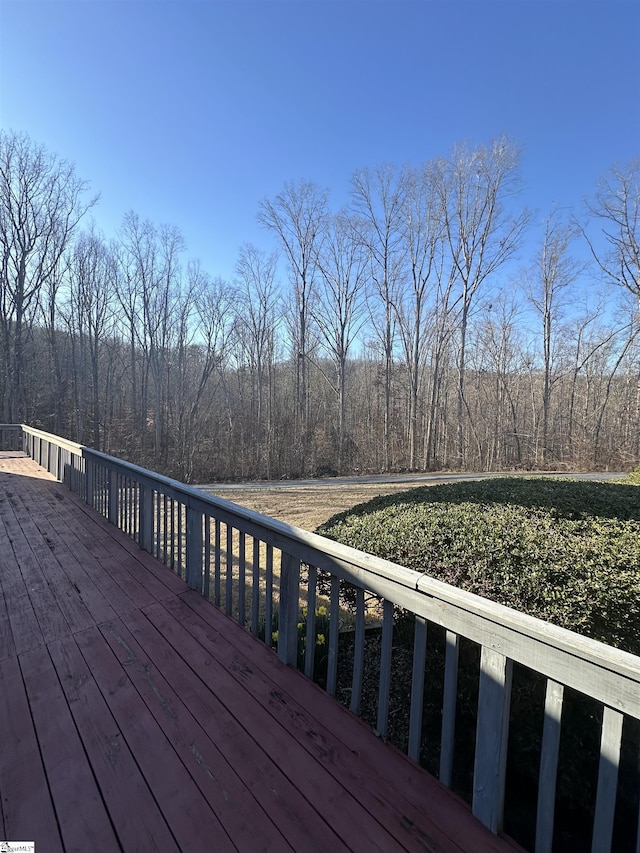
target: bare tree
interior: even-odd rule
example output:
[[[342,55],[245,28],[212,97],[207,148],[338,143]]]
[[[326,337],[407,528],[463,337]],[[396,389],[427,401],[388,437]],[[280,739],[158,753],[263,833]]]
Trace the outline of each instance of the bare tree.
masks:
[[[320,295],[315,316],[316,323],[335,368],[337,381],[335,391],[338,402],[337,445],[337,473],[343,473],[345,456],[346,420],[346,390],[347,360],[355,337],[361,328],[364,321],[365,305],[364,296],[367,279],[367,265],[364,250],[354,226],[353,218],[343,211],[334,217],[331,221],[319,260],[321,274]]]
[[[430,306],[436,313],[435,303],[438,297],[438,285],[442,277],[443,243],[444,234],[433,185],[433,173],[431,163],[419,169],[406,169],[404,178],[405,184],[403,236],[405,241],[408,272],[408,281],[405,294],[399,294],[396,310],[406,360],[409,392],[408,421],[408,465],[411,470],[417,469],[419,428],[418,417],[420,390],[420,379],[430,334],[436,331],[432,322],[433,316],[427,323],[427,312]]]
[[[640,306],[640,159],[634,159],[624,166],[612,168],[609,175],[600,181],[594,203],[588,204],[588,210],[591,215],[602,223],[602,233],[604,237],[604,249],[599,249],[588,235],[585,229],[581,229],[593,256],[600,269],[609,281],[625,288],[633,294]]]
[[[26,407],[25,390],[23,386],[25,325],[38,302],[43,286],[59,273],[61,259],[82,216],[97,201],[97,197],[85,201],[87,183],[76,176],[75,167],[32,142],[28,136],[0,131],[0,341],[3,359],[3,419],[14,423],[24,419]]]
[[[588,204],[588,212],[601,223],[605,246],[601,249],[588,235],[585,229],[581,229],[593,257],[606,280],[627,290],[635,300],[636,310],[636,325],[631,334],[635,340],[640,325],[640,157],[621,167],[614,166],[608,175],[600,181],[594,202]],[[637,438],[635,452],[636,458],[640,457],[640,374],[636,383],[635,417]]]
[[[174,399],[176,446],[176,474],[189,483],[197,469],[201,477],[204,469],[213,466],[211,455],[222,452],[208,433],[207,420],[214,407],[216,389],[221,379],[232,337],[233,317],[233,288],[221,278],[212,279],[197,263],[191,263],[187,270],[187,290],[180,301],[180,309],[176,314],[175,376],[172,385]],[[233,456],[233,447],[228,450]]]
[[[110,247],[92,226],[88,231],[81,233],[76,240],[69,254],[67,270],[68,300],[64,310],[65,320],[71,341],[72,355],[76,441],[88,442],[85,432],[87,419],[90,427],[89,439],[93,447],[100,450],[102,445],[101,426],[103,410],[103,401],[107,395],[112,369],[105,357],[109,338],[113,330],[114,314],[115,260]]]
[[[457,395],[458,435],[458,465],[463,468],[466,462],[465,439],[465,426],[467,419],[465,391],[467,331],[472,308],[484,283],[516,253],[523,233],[532,218],[528,212],[512,212],[506,203],[519,192],[519,151],[504,135],[488,145],[471,150],[465,146],[456,146],[450,158],[440,163],[440,178],[436,183],[451,261],[457,275],[460,289],[459,304],[458,390]]]
[[[273,201],[266,199],[259,206],[258,221],[274,233],[279,238],[289,269],[294,301],[294,315],[292,347],[292,355],[295,366],[296,442],[299,448],[299,464],[304,467],[309,425],[309,323],[317,272],[317,258],[326,224],[328,192],[310,182],[302,181],[298,183],[286,183],[283,191],[277,195]]]
[[[542,348],[543,364],[541,436],[542,461],[545,465],[550,458],[549,433],[552,389],[558,378],[559,345],[562,339],[558,337],[559,325],[562,319],[567,290],[585,270],[585,264],[578,261],[569,254],[571,246],[578,234],[576,227],[565,222],[560,211],[554,210],[546,219],[543,236],[534,266],[525,276],[525,293],[542,324]]]
[[[255,380],[252,411],[254,458],[255,471],[258,476],[270,477],[270,444],[273,427],[272,420],[273,414],[268,384],[268,378],[272,371],[275,352],[275,339],[278,322],[277,308],[280,303],[280,294],[276,282],[277,254],[268,254],[249,244],[242,244],[236,266],[237,284],[237,325],[239,341],[244,350]]]
[[[394,363],[396,306],[404,272],[404,260],[403,227],[405,188],[402,173],[392,164],[384,164],[372,170],[366,168],[357,170],[352,176],[351,201],[353,210],[360,218],[359,235],[370,256],[370,274],[378,298],[382,304],[382,317],[378,317],[376,309],[371,310],[374,326],[381,342],[384,362],[384,421],[383,450],[384,470],[392,468],[391,433],[392,382]]]

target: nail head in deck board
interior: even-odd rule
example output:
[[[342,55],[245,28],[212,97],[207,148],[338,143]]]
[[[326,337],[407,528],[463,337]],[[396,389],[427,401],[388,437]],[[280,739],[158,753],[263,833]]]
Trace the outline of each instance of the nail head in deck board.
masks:
[[[63,852],[55,814],[50,797],[39,747],[17,658],[0,661],[0,728],[2,747],[0,751],[0,788],[5,839],[27,839],[35,841],[37,850],[45,850],[51,853]]]
[[[130,680],[128,673],[121,665],[96,627],[76,635],[77,644],[99,687],[134,757],[146,779],[169,827],[176,838],[188,840],[188,851],[210,851],[215,844],[216,851],[230,851],[234,849],[227,835]]]
[[[21,655],[19,660],[49,786],[65,849],[117,850],[119,846],[72,717],[47,649],[43,647]]]
[[[271,817],[296,852],[305,849],[339,851],[347,848],[322,819],[298,789],[281,770],[278,761],[274,761],[228,711],[213,690],[189,667],[164,637],[141,612],[127,614],[126,626],[146,653],[162,671],[164,675],[198,722],[216,744],[229,763],[242,777],[254,796]]]
[[[120,620],[100,626],[101,633],[122,665],[126,667],[128,675],[155,719],[221,823],[236,845],[248,849],[260,837],[263,849],[274,851],[292,849],[281,833],[253,797],[250,790],[223,756],[210,736],[199,724],[181,699]]]
[[[297,670],[288,667],[283,671],[275,654],[262,643],[257,646],[245,631],[232,630],[236,627],[228,617],[192,590],[179,597],[172,607],[184,604],[207,623],[220,643],[228,642],[240,651],[250,654],[254,664],[267,679],[276,670],[274,676],[283,690],[289,691],[309,713],[323,717],[319,727],[330,727],[331,737],[338,740],[346,752],[339,750],[340,759],[348,763],[354,759],[362,764],[370,786],[377,778],[387,804],[395,804],[400,811],[411,806],[419,817],[415,825],[422,826],[434,816],[445,849],[459,849],[473,852],[521,850],[520,846],[509,839],[495,836],[474,818],[468,805],[393,746],[372,735],[367,725],[334,700],[325,704],[327,696],[316,686],[307,682]],[[187,614],[183,619],[185,624],[190,623],[190,618]]]
[[[168,853],[179,849],[121,733],[74,640],[70,638],[50,644],[49,650],[76,725],[119,839],[124,850],[156,850]]]

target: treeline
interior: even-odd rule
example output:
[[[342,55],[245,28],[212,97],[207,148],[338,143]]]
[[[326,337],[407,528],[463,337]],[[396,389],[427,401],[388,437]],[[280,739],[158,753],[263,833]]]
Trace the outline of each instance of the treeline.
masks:
[[[456,146],[449,155],[416,167],[385,165],[354,172],[348,207],[332,212],[328,192],[309,182],[288,183],[280,194],[259,204],[258,217],[273,240],[273,253],[247,244],[240,247],[234,281],[225,281],[188,259],[179,228],[151,223],[127,212],[118,233],[109,240],[87,221],[95,203],[72,166],[21,134],[0,134],[0,394],[3,422],[28,422],[188,481],[291,477],[361,471],[601,467],[628,468],[640,459],[640,350],[638,346],[640,167],[637,161],[609,171],[580,220],[560,210],[550,211],[541,227],[519,201],[519,153],[506,137],[479,147]],[[538,233],[537,247],[522,265],[523,240]],[[603,286],[602,303],[586,297],[596,276]]]

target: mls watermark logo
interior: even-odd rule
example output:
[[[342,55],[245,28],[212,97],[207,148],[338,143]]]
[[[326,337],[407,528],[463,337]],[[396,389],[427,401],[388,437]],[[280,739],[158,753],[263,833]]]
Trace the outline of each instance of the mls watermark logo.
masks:
[[[0,853],[35,853],[35,841],[0,841]]]

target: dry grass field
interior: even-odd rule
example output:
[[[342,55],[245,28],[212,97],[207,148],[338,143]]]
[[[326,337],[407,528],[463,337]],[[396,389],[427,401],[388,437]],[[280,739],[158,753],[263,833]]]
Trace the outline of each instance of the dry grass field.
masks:
[[[379,496],[407,490],[412,486],[406,483],[382,483],[361,485],[324,483],[315,485],[240,486],[232,489],[228,487],[219,490],[208,486],[207,491],[222,498],[247,507],[253,510],[312,532],[322,523],[335,514],[351,507]]]

